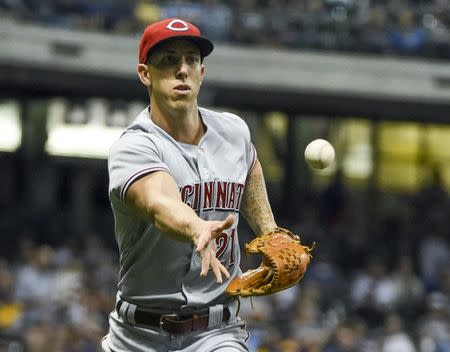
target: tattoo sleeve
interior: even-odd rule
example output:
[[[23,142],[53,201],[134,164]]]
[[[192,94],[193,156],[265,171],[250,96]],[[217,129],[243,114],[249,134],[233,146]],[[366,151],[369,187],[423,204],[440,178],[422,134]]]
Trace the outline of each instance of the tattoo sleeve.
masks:
[[[268,197],[263,172],[258,160],[255,166],[248,176],[247,179],[243,196],[241,208],[241,212],[254,232],[258,235],[271,231],[277,227],[271,208]]]

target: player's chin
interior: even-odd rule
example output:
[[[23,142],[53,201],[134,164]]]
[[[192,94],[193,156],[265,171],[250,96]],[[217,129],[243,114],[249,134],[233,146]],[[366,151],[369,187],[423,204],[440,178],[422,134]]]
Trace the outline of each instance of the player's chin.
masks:
[[[192,106],[194,99],[191,97],[185,96],[181,96],[183,97],[177,97],[174,99],[172,99],[172,107],[175,109],[186,109]]]

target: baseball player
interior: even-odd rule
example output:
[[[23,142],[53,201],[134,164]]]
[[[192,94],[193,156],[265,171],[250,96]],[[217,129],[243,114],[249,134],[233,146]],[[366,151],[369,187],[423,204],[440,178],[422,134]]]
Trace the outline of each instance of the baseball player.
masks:
[[[110,181],[109,195],[115,219],[115,235],[120,253],[120,267],[116,308],[109,316],[109,334],[101,341],[103,351],[123,352],[128,351],[247,351],[245,323],[238,317],[238,302],[235,296],[227,295],[225,291],[231,280],[241,274],[238,230],[239,212],[244,216],[255,233],[265,233],[277,228],[269,203],[261,167],[246,124],[241,118],[230,113],[220,113],[197,106],[197,98],[205,73],[203,59],[213,51],[213,44],[202,36],[198,28],[184,20],[172,18],[152,24],[145,29],[140,41],[138,75],[149,94],[150,104],[123,133],[110,149],[108,164]]]

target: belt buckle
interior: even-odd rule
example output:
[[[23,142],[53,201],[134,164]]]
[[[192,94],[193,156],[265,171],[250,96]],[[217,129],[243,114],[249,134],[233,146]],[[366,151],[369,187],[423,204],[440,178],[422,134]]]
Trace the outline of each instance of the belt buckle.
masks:
[[[164,329],[164,319],[171,318],[178,318],[178,315],[176,314],[164,314],[163,316],[162,314],[159,320],[159,327],[162,329]]]

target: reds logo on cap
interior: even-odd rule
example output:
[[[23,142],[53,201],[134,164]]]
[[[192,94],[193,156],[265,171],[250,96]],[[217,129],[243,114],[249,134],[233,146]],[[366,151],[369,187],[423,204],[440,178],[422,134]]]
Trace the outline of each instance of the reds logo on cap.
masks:
[[[166,27],[167,28],[174,31],[186,31],[189,29],[189,25],[185,22],[179,19],[174,19],[176,20],[172,20]],[[182,26],[176,26],[178,24]]]
[[[170,18],[149,25],[144,31],[139,44],[139,63],[145,63],[149,54],[163,44],[172,39],[176,39],[177,38],[189,40],[195,43],[199,47],[201,56],[204,57],[210,54],[213,50],[214,46],[211,41],[201,36],[200,30],[194,25],[186,21],[176,18]]]

